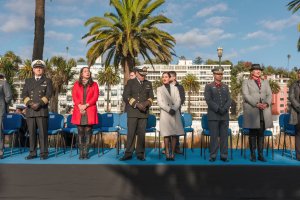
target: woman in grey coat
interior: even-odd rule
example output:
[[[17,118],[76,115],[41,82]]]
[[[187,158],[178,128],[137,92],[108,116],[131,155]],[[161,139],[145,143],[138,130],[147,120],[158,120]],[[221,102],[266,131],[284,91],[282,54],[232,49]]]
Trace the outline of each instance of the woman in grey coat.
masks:
[[[243,128],[247,128],[250,130],[249,135],[249,143],[251,155],[250,161],[255,162],[256,158],[255,152],[256,148],[256,143],[257,141],[258,159],[263,162],[267,162],[263,155],[264,137],[264,133],[265,129],[274,127],[273,126],[272,116],[271,112],[272,94],[270,86],[268,80],[263,80],[260,78],[262,69],[259,64],[252,64],[250,71],[251,71],[249,80],[244,80],[242,87],[242,93],[244,101],[243,104],[244,117]]]
[[[160,116],[160,130],[161,134],[164,138],[165,150],[166,159],[167,161],[171,160],[175,160],[174,154],[178,135],[184,135],[184,132],[179,109],[181,104],[181,101],[178,89],[175,85],[169,84],[171,75],[167,72],[163,72],[162,77],[163,85],[157,89],[157,100],[158,104],[161,109]],[[169,145],[171,142],[171,153]]]

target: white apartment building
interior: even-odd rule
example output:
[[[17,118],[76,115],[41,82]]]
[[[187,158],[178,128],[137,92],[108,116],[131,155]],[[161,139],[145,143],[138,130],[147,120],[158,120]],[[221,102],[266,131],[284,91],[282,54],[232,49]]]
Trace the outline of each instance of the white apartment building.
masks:
[[[191,98],[191,111],[195,120],[199,120],[203,114],[207,112],[207,105],[204,98],[204,91],[205,85],[213,81],[213,75],[211,70],[218,65],[194,65],[191,60],[179,60],[178,64],[156,64],[152,67],[151,65],[142,65],[148,67],[148,72],[147,79],[152,82],[160,79],[163,72],[168,71],[175,71],[177,74],[177,78],[179,82],[188,74],[193,74],[197,77],[199,82],[201,86],[200,91],[192,93]],[[76,73],[73,80],[68,83],[70,84],[65,85],[66,93],[60,94],[58,104],[58,112],[63,114],[66,112],[66,108],[73,105],[72,98],[72,88],[74,81],[78,80],[79,71],[83,67],[88,65],[85,63],[78,63],[76,67],[73,69]],[[121,74],[121,83],[115,86],[111,86],[110,103],[110,111],[120,113],[118,112],[122,112],[122,95],[124,87],[123,84],[123,75]],[[97,103],[98,109],[100,113],[106,112],[107,92],[107,88],[104,85],[99,85],[99,98]],[[95,82],[98,71],[104,68],[100,58],[96,62],[91,68],[92,76]],[[16,104],[21,104],[22,100],[20,97],[24,82],[20,81],[16,78],[15,83],[16,88],[18,93]],[[225,69],[223,81],[230,87],[230,69],[231,65],[221,65]],[[155,99],[152,107],[150,112],[154,114],[158,117],[160,110]],[[187,111],[188,103],[188,94],[186,90],[186,99],[185,103],[182,108],[183,113]]]

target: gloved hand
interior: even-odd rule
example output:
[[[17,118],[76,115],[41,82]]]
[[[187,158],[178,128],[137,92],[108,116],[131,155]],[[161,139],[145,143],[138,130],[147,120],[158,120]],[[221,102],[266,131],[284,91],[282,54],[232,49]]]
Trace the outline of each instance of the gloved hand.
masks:
[[[174,109],[170,109],[169,112],[169,114],[173,116],[174,114],[175,116],[176,112]]]
[[[151,106],[151,102],[148,100],[145,101],[141,103],[145,108],[146,108]]]
[[[227,113],[227,110],[223,108],[219,108],[219,112],[222,116],[223,115]]]
[[[137,103],[136,106],[141,112],[145,112],[146,111],[146,107],[143,106],[142,103]]]
[[[40,106],[40,104],[38,103],[32,103],[30,107],[34,110],[36,111],[39,110]]]

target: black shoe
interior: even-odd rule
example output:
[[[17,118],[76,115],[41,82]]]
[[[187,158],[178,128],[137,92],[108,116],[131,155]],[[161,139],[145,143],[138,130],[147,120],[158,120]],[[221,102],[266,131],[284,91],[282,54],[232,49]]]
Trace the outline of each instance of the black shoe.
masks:
[[[37,156],[35,155],[28,155],[28,156],[24,158],[27,160],[29,160],[37,158]]]
[[[44,160],[48,159],[48,156],[46,155],[42,155],[41,157],[40,155],[40,160]]]
[[[263,157],[258,157],[258,160],[262,162],[267,162],[267,160]]]
[[[4,159],[4,155],[2,153],[0,156],[0,159]]]
[[[209,162],[215,162],[216,160],[216,158],[211,158],[210,157]]]
[[[132,156],[124,156],[119,159],[121,161],[131,160],[132,158]]]
[[[230,161],[226,158],[221,158],[220,160],[224,162],[228,162]]]
[[[251,163],[252,162],[256,162],[256,156],[255,155],[251,155],[250,158]]]
[[[137,159],[141,161],[146,161],[145,157],[143,156],[137,156]]]
[[[183,153],[180,149],[179,145],[178,147],[175,148],[175,153],[178,154],[183,154]]]

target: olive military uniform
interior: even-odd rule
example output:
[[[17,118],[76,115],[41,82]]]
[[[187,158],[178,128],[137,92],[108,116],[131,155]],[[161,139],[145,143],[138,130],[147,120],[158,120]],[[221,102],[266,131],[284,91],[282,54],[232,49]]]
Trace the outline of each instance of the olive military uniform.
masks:
[[[210,158],[215,160],[217,155],[219,143],[217,138],[220,137],[220,147],[221,159],[226,160],[228,155],[228,139],[229,117],[229,110],[231,103],[230,93],[227,85],[223,84],[216,84],[216,81],[206,85],[204,94],[206,102],[208,106],[208,112],[207,110],[208,119],[208,123],[209,131],[211,136],[210,143]],[[216,68],[212,71],[220,70],[220,73],[223,73],[223,69]]]

